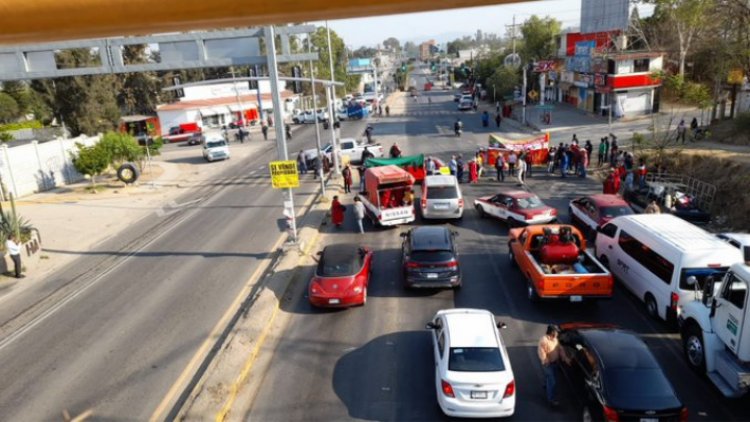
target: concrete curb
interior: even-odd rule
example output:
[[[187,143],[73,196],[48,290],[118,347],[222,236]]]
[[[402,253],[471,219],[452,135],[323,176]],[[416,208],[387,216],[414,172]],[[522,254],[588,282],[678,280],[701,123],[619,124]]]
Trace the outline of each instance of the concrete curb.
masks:
[[[180,408],[168,414],[167,419],[190,420],[200,420],[213,419],[219,421],[240,419],[232,411],[243,407],[246,397],[242,396],[243,404],[238,403],[238,399],[248,381],[256,360],[276,319],[289,287],[294,285],[300,275],[296,268],[302,265],[316,244],[320,233],[319,229],[327,217],[328,200],[317,191],[305,204],[306,211],[298,223],[306,225],[298,232],[299,246],[282,250],[275,259],[268,263],[257,281],[249,280],[247,284],[254,286],[235,313],[232,323],[223,331],[228,333],[222,338],[218,339],[214,348],[221,348],[206,365],[203,375],[195,382],[191,393],[177,404]],[[337,184],[331,184],[330,179],[327,184],[329,192],[343,189]]]

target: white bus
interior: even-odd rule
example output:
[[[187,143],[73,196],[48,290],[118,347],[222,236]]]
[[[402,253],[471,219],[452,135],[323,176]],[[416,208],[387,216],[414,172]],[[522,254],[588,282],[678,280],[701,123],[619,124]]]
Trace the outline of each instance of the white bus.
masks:
[[[701,295],[702,287],[707,279],[712,279],[716,284],[720,281],[730,265],[743,261],[742,252],[691,223],[669,214],[642,214],[616,217],[598,230],[595,245],[595,254],[623,285],[645,303],[648,314],[653,317],[675,322],[683,305],[693,300],[696,295]],[[689,277],[695,277],[697,282],[692,285],[687,281]]]

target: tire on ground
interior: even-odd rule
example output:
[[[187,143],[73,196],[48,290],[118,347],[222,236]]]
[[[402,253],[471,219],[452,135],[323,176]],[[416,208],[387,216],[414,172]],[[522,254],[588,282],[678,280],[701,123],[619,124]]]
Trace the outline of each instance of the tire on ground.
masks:
[[[119,180],[127,184],[131,184],[135,182],[139,178],[140,174],[137,166],[132,163],[123,163],[117,170],[117,176]]]

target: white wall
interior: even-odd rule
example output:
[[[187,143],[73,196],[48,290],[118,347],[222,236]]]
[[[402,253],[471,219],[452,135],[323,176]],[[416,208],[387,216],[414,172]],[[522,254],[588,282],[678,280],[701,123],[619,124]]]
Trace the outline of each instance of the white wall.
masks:
[[[59,139],[43,143],[32,142],[28,144],[12,147],[5,145],[0,146],[0,178],[4,186],[4,191],[13,193],[15,197],[21,197],[77,182],[85,178],[73,168],[71,153],[77,150],[75,144],[81,143],[87,146],[93,145],[99,141],[99,137],[91,137],[82,136],[72,139]]]
[[[257,95],[257,90],[250,90],[247,81],[241,81],[236,83],[227,83],[187,87],[183,88],[184,94],[182,100],[189,101],[199,99],[205,99],[233,97],[237,95]],[[271,93],[270,81],[258,81],[261,94]],[[279,86],[281,91],[286,89],[286,81],[279,81]]]

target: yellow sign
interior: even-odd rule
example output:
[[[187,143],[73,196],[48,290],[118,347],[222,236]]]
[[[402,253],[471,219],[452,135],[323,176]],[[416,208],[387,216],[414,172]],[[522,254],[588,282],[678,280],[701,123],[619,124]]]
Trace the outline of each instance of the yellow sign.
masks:
[[[439,170],[440,174],[445,175],[450,175],[450,168],[449,170],[448,166],[441,166]]]
[[[285,161],[274,161],[269,163],[269,167],[271,175],[273,188],[294,188],[299,187],[299,179],[297,167],[297,162],[294,160],[289,160]]]
[[[733,69],[735,70],[730,70],[728,76],[728,83],[731,84],[742,84],[744,79],[744,74],[742,69]]]

